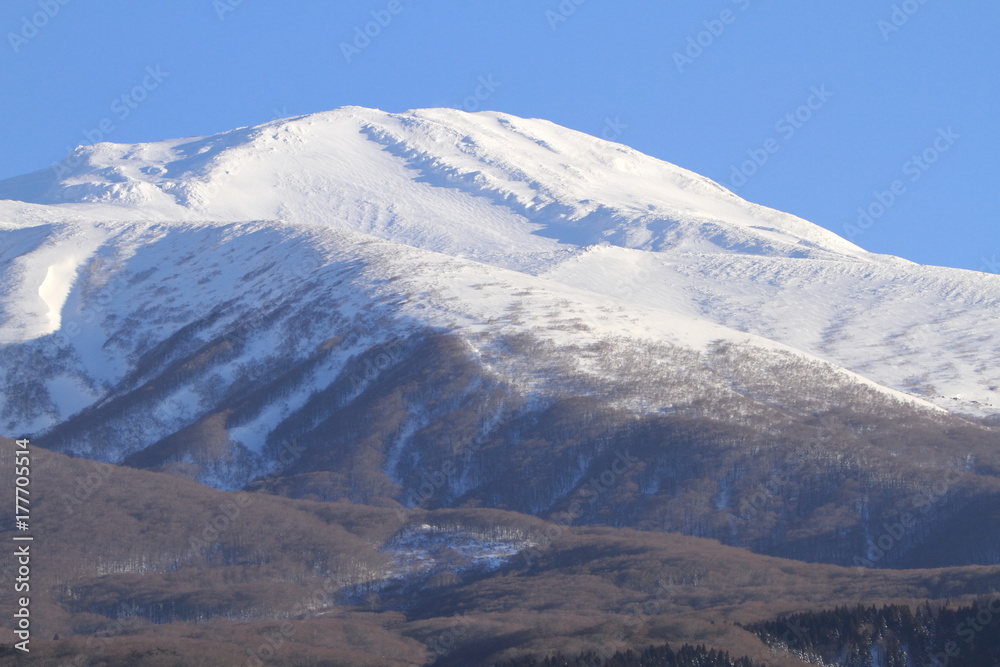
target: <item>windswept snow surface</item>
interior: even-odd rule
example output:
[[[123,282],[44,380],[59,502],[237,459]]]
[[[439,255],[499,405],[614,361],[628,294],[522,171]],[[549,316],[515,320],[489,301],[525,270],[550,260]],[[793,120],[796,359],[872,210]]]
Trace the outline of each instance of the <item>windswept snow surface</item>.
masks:
[[[598,246],[542,275],[547,278],[604,294],[619,301],[674,312],[780,342],[856,372],[879,383],[922,398],[953,411],[981,415],[1000,415],[1000,277],[949,268],[918,266],[896,257],[874,256],[867,261],[828,259],[805,260],[781,257],[756,257],[695,253],[652,254]]]
[[[0,343],[37,338],[60,330],[65,304],[81,268],[103,242],[104,234],[97,228],[87,224],[70,227],[59,227],[48,224],[36,227],[28,226],[18,228],[0,224],[0,231],[5,241],[0,252],[0,263],[5,264],[6,271],[0,282],[0,293],[4,294],[3,306],[9,317],[0,327]]]
[[[840,367],[848,377],[918,404],[981,415],[1000,415],[1000,276],[916,265],[897,258],[874,255],[805,220],[745,201],[712,181],[630,149],[548,123],[497,113],[432,109],[395,114],[349,107],[209,136],[130,145],[104,143],[76,149],[59,167],[0,182],[0,221],[0,342],[9,374],[37,352],[53,361],[34,407],[0,405],[0,425],[17,433],[52,427],[73,412],[113,397],[107,393],[137,371],[136,362],[184,326],[203,337],[253,312],[261,323],[235,363],[253,364],[278,349],[293,356],[323,342],[325,316],[362,323],[391,308],[395,331],[373,329],[372,340],[358,340],[309,372],[312,390],[325,386],[357,349],[422,326],[458,332],[471,342],[503,333],[531,332],[564,347],[607,335],[703,350],[719,339],[787,352]],[[167,434],[197,416],[199,400],[215,391],[207,385],[183,388],[151,417],[150,432]],[[267,426],[303,405],[309,387],[277,401],[228,435],[258,452]],[[288,315],[291,302],[317,304],[315,331]],[[544,383],[539,371],[516,369],[518,384]]]
[[[70,172],[58,179],[54,169],[0,182],[0,197],[53,205],[92,203],[140,210],[146,218],[234,221],[278,219],[348,229],[426,249],[516,268],[548,267],[578,247],[604,242],[652,251],[679,247],[767,255],[864,257],[862,249],[799,218],[748,203],[709,180],[627,148],[538,120],[526,120],[499,113],[469,114],[444,108],[395,114],[351,107],[207,137],[136,145],[99,144],[78,150],[65,161]]]

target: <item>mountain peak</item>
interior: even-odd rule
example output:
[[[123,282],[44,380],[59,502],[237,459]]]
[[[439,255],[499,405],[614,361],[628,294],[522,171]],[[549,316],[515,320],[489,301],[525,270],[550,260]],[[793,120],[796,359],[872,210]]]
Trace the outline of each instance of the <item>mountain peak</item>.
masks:
[[[138,215],[155,219],[241,221],[275,219],[358,231],[430,250],[458,254],[513,268],[541,270],[575,248],[604,243],[641,250],[752,254],[768,256],[859,258],[868,254],[843,239],[799,218],[747,202],[709,179],[620,145],[536,119],[525,119],[498,112],[469,113],[452,109],[425,109],[391,113],[359,107],[344,107],[330,111],[284,119],[209,136],[139,144],[98,144],[79,148],[52,168],[0,182],[0,198],[44,204],[88,204],[132,208]]]

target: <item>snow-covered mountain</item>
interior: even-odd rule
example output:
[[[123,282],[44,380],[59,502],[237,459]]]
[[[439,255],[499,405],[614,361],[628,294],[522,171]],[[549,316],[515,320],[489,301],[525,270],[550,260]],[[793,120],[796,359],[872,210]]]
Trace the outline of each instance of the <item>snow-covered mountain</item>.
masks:
[[[19,284],[7,285],[8,306],[36,316],[7,322],[4,341],[33,337],[57,328],[59,314],[48,315],[74,275],[110,234],[108,224],[84,227],[81,222],[142,221],[217,223],[264,220],[367,234],[399,244],[538,276],[604,297],[763,336],[860,373],[878,383],[959,411],[1000,413],[1000,339],[996,337],[1000,283],[996,276],[916,265],[897,258],[870,254],[829,232],[796,217],[748,203],[709,180],[627,148],[544,122],[495,113],[470,114],[444,109],[394,114],[359,108],[346,108],[207,137],[136,145],[101,144],[80,148],[56,167],[0,183],[0,198],[46,205],[4,204],[4,257],[25,263]],[[39,235],[39,223],[72,222],[26,253],[20,239]]]
[[[266,472],[280,492],[441,505],[468,499],[538,512],[553,511],[613,459],[615,438],[633,437],[636,420],[708,420],[761,434],[808,428],[807,451],[848,422],[813,422],[843,410],[865,424],[892,414],[951,433],[974,418],[1000,416],[1000,276],[914,264],[872,254],[800,218],[746,202],[708,179],[629,149],[539,120],[439,109],[394,114],[350,107],[205,137],[136,145],[102,144],[79,148],[54,168],[0,182],[0,417],[0,429],[11,435],[34,434],[47,446],[98,459],[177,471],[222,488],[242,487]],[[514,450],[528,456],[530,438],[546,432],[550,469],[513,501],[498,469]],[[959,439],[915,455],[913,466],[948,466],[992,477],[987,445]],[[740,485],[723,469],[712,478],[715,509],[734,510]],[[675,473],[646,458],[638,493],[655,497]],[[601,425],[586,437],[560,430],[560,418]],[[837,440],[845,450],[874,425]],[[742,436],[731,433],[713,442],[738,442]],[[895,443],[877,455],[899,456]]]

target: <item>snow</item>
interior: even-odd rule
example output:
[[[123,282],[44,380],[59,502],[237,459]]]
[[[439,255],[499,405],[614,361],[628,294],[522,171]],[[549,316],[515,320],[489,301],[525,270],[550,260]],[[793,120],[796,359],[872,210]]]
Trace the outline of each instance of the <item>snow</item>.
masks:
[[[46,314],[49,321],[48,333],[59,330],[61,322],[61,311],[74,280],[80,261],[79,256],[71,255],[58,263],[49,266],[44,279],[38,289],[38,293],[48,310]]]
[[[990,360],[1000,358],[1000,336],[995,325],[1000,304],[1000,277],[940,267],[922,267],[894,258],[876,256],[865,262],[832,259],[812,260],[675,253],[665,256],[607,247],[594,249],[556,267],[544,277],[576,285],[628,302],[644,304],[759,335],[847,368],[881,384],[918,396],[952,411],[959,403],[963,411],[985,414],[1000,411],[1000,368]]]
[[[59,331],[62,326],[64,306],[76,281],[79,269],[104,240],[103,234],[91,225],[63,226],[48,225],[38,226],[31,225],[3,233],[6,241],[0,255],[0,266],[6,265],[0,281],[0,288],[6,295],[4,302],[5,310],[20,313],[20,317],[7,320],[0,325],[0,343],[33,339]],[[8,247],[15,252],[7,252]]]
[[[538,365],[497,358],[488,345],[500,335],[527,332],[564,350],[603,338],[671,345],[701,353],[718,341],[796,355],[812,364],[834,365],[848,379],[918,405],[980,415],[1000,415],[1000,276],[918,265],[869,253],[806,220],[747,202],[706,178],[632,150],[536,119],[439,109],[393,113],[350,107],[213,135],[145,144],[103,144],[76,149],[65,175],[50,169],[1,182],[0,231],[0,349],[62,351],[63,364],[43,373],[55,410],[0,420],[5,429],[41,428],[110,395],[150,350],[185,326],[195,326],[187,350],[244,321],[253,328],[238,356],[214,375],[225,386],[241,371],[284,355],[304,355],[338,331],[369,327],[370,337],[341,348],[286,396],[278,397],[229,435],[252,452],[261,452],[267,430],[333,379],[352,353],[423,327],[456,332],[504,379],[532,394],[551,380]],[[193,416],[204,393],[180,389],[157,408],[150,438]],[[281,309],[311,303],[308,328]],[[581,373],[605,373],[594,360],[580,355],[574,362]]]
[[[45,386],[54,404],[60,407],[60,418],[66,418],[82,410],[99,397],[97,393],[85,384],[79,377],[64,374],[52,377],[46,381]]]
[[[238,221],[278,220],[364,232],[412,246],[514,268],[541,269],[564,258],[579,246],[602,242],[654,250],[671,247],[740,248],[763,254],[784,252],[805,255],[864,256],[862,249],[796,217],[750,204],[705,178],[635,151],[542,121],[488,112],[473,114],[441,109],[394,114],[350,107],[202,138],[133,145],[100,144],[78,150],[72,172],[57,184],[54,170],[33,174],[29,188],[23,177],[0,182],[0,197],[20,197],[25,201],[66,207],[86,203],[94,212],[115,209],[140,210],[146,219]]]
[[[403,580],[440,571],[454,572],[459,574],[474,570],[492,571],[498,569],[525,550],[536,545],[523,535],[513,534],[502,537],[488,536],[460,528],[443,528],[425,524],[417,526],[409,526],[392,538],[382,551],[391,557],[394,562],[387,578],[391,580]]]

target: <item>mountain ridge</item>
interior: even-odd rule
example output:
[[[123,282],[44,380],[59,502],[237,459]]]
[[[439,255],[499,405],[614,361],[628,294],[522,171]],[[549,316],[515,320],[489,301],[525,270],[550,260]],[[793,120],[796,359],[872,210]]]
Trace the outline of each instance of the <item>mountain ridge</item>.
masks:
[[[394,114],[350,108],[194,139],[81,148],[69,173],[0,181],[0,213],[0,378],[10,390],[0,397],[0,428],[61,452],[182,475],[222,489],[261,488],[282,495],[392,506],[488,506],[588,523],[685,532],[772,554],[851,565],[884,523],[912,509],[912,499],[952,471],[959,475],[880,567],[993,561],[998,547],[989,535],[963,536],[965,551],[944,556],[931,548],[970,507],[994,499],[1000,462],[997,433],[1000,339],[988,325],[1000,302],[999,277],[927,267],[868,253],[811,223],[746,202],[708,180],[623,147],[555,126],[501,114],[431,110]],[[303,450],[293,462],[282,458],[290,442]],[[619,472],[615,456],[638,462]]]
[[[54,169],[0,182],[0,197],[21,196],[23,202],[47,202],[48,209],[29,208],[32,215],[96,220],[142,218],[167,222],[282,220],[290,224],[339,228],[479,262],[544,276],[618,299],[621,291],[597,288],[572,267],[605,247],[649,251],[640,260],[680,258],[687,275],[646,267],[643,277],[654,283],[675,282],[669,310],[775,340],[843,366],[888,387],[953,410],[956,404],[974,415],[1000,414],[999,376],[977,386],[973,368],[959,368],[948,387],[939,388],[894,375],[886,358],[878,368],[820,339],[837,333],[840,304],[834,302],[823,320],[805,323],[795,317],[795,304],[818,298],[813,293],[794,293],[786,279],[780,294],[745,279],[751,273],[776,282],[780,276],[759,269],[769,263],[784,275],[794,271],[777,258],[814,259],[797,282],[844,273],[840,267],[855,264],[856,285],[879,272],[896,285],[932,271],[944,279],[940,301],[971,292],[971,304],[989,311],[1000,302],[1000,280],[982,273],[973,280],[963,273],[920,268],[895,258],[871,254],[808,222],[745,202],[709,180],[627,148],[543,122],[489,112],[471,114],[442,109],[390,114],[352,106],[333,111],[277,121],[207,137],[134,145],[104,144],[76,149],[69,173],[60,178]],[[757,311],[771,307],[776,296],[793,305],[783,311],[789,328],[811,332],[812,341],[754,321]],[[721,265],[746,264],[725,279],[752,298],[736,305],[727,291],[713,285],[708,295],[702,279]],[[866,347],[907,336],[918,321],[888,322],[885,340],[863,340]],[[643,291],[626,265],[611,281],[634,292]],[[941,342],[960,337],[973,324],[967,321],[937,336]],[[728,313],[694,305],[711,299],[729,300]],[[947,305],[926,300],[920,305],[941,321]],[[39,181],[43,173],[51,182],[42,190],[24,185]],[[989,335],[992,350],[1000,354],[1000,341]],[[773,232],[776,219],[787,228]],[[612,184],[599,183],[606,172]]]

